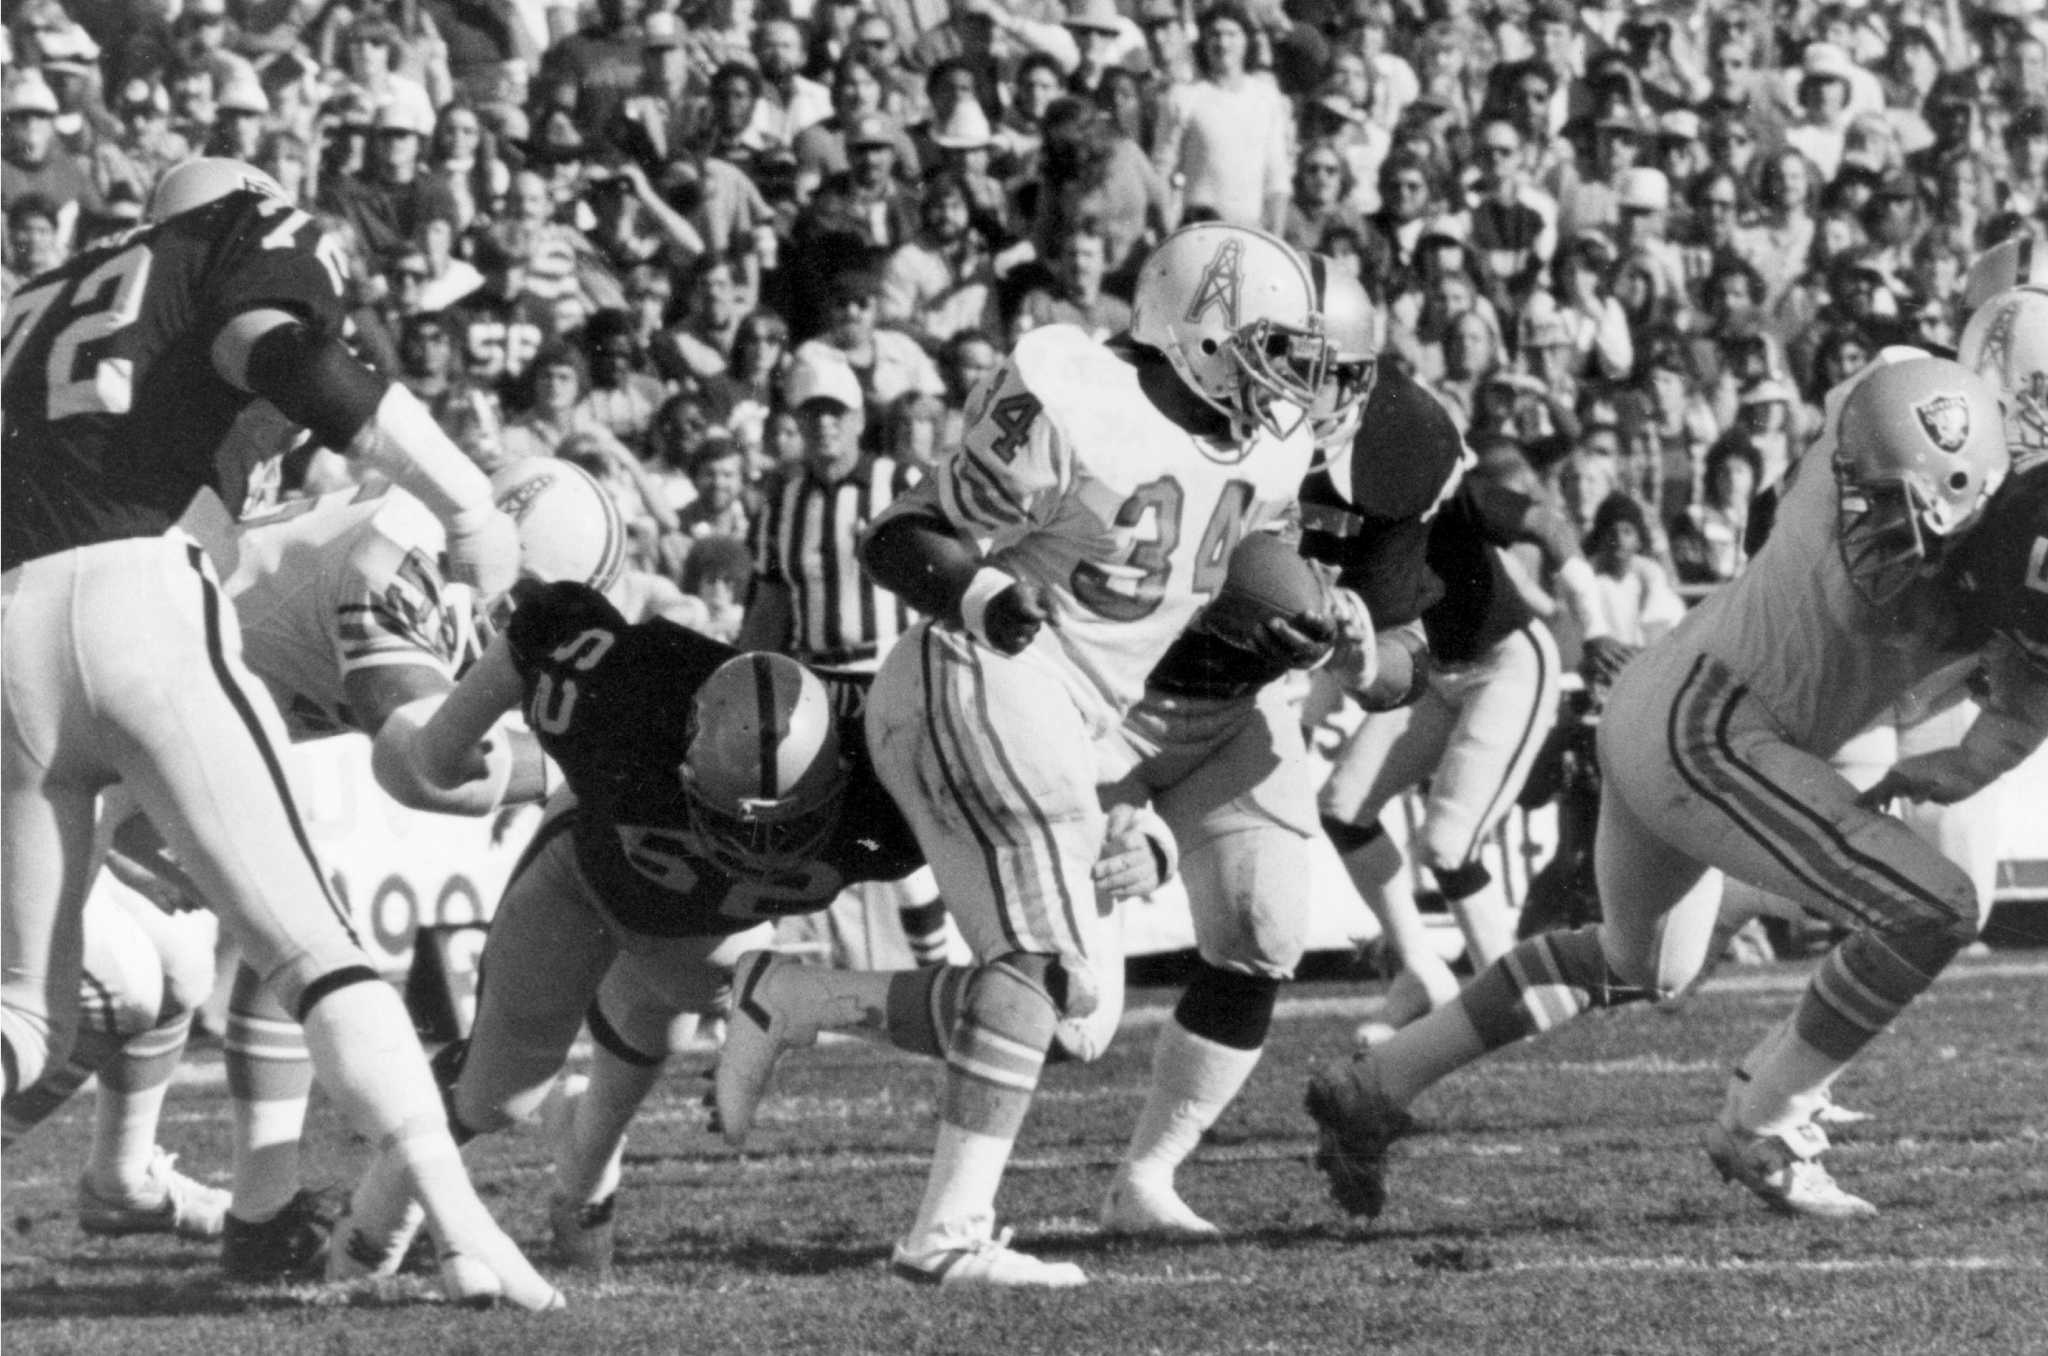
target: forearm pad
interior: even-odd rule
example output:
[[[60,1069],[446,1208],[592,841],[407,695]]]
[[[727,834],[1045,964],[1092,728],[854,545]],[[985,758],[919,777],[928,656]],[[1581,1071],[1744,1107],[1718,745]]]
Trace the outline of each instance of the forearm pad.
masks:
[[[391,382],[358,360],[335,335],[319,333],[302,323],[279,323],[257,338],[249,350],[245,375],[250,391],[274,404],[287,418],[308,428],[322,445],[342,450],[372,420]]]
[[[450,768],[447,759],[433,755],[431,741],[421,736],[436,711],[447,701],[445,693],[417,699],[390,713],[373,740],[372,771],[379,785],[399,803],[415,810],[478,817],[491,813],[501,804],[513,770],[514,759],[510,739],[496,733],[470,746],[467,766]]]
[[[342,449],[349,457],[373,468],[418,499],[453,534],[470,519],[489,515],[494,507],[490,480],[442,430],[425,406],[404,386],[393,384],[383,394],[372,417]]]

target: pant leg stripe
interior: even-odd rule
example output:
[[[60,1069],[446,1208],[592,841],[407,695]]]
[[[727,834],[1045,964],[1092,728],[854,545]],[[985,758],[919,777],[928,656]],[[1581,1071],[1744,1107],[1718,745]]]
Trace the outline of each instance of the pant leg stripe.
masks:
[[[1014,944],[1029,951],[1045,947],[1051,922],[1044,883],[1048,868],[1035,860],[1035,844],[1027,832],[1019,841],[1021,810],[1005,801],[1005,789],[995,772],[999,752],[989,726],[978,721],[973,699],[977,676],[972,666],[955,655],[940,652],[938,663],[947,676],[946,703],[942,713],[956,749],[956,760],[963,783],[973,791],[976,806],[990,827],[996,885],[1001,901],[1017,910],[1016,927],[1004,928]]]
[[[187,547],[187,562],[200,584],[209,660],[216,679],[258,751],[268,773],[275,796],[285,814],[295,840],[316,885],[352,945],[362,948],[351,919],[334,895],[304,827],[279,758],[265,734],[252,702],[236,681],[225,656],[221,618],[222,604],[217,587],[204,566],[205,554],[198,545]]]
[[[1076,893],[1067,880],[1058,838],[1038,802],[1017,772],[1007,750],[998,740],[990,739],[989,745],[997,767],[1013,788],[1017,803],[1026,807],[1043,848],[1045,868],[1057,885],[1065,945],[1062,949],[1079,953],[1083,932],[1076,906]],[[984,730],[993,731],[994,726],[989,707],[986,679],[979,656],[971,656],[969,661],[973,672],[975,709]],[[1092,884],[1088,906],[1093,907]]]
[[[1720,745],[1707,737],[1715,722],[1715,674],[1710,673],[1705,656],[1696,660],[1671,708],[1667,724],[1667,752],[1682,779],[1697,795],[1766,851],[1790,875],[1824,898],[1835,899],[1835,893],[1803,857],[1787,849],[1758,818],[1768,814],[1768,808],[1734,787],[1716,763]],[[1708,755],[1695,760],[1692,749],[1706,747]],[[1849,910],[1865,922],[1862,912],[1852,905]]]
[[[1526,717],[1512,755],[1500,765],[1497,785],[1485,805],[1484,813],[1473,821],[1471,838],[1459,859],[1460,864],[1474,860],[1480,851],[1484,840],[1505,810],[1505,802],[1520,789],[1520,782],[1526,778],[1527,760],[1546,705],[1556,703],[1549,657],[1530,632],[1530,627],[1544,623],[1532,621],[1502,642],[1519,641],[1533,651],[1536,661],[1536,673]]]
[[[997,904],[995,914],[1009,945],[1015,949],[1019,940],[1003,905],[1004,889],[994,843],[977,813],[963,780],[965,769],[956,772],[957,754],[948,757],[948,739],[941,727],[940,713],[946,695],[939,686],[932,634],[928,626],[920,638],[921,647],[920,660],[924,681],[926,730],[938,765],[952,797],[959,806],[980,850],[989,884]]]

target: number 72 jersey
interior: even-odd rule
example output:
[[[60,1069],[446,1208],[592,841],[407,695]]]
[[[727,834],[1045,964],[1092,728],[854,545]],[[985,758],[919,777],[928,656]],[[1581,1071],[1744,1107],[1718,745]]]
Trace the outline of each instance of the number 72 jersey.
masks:
[[[1146,676],[1224,578],[1230,554],[1243,535],[1277,518],[1294,500],[1311,461],[1312,441],[1306,427],[1282,441],[1260,431],[1241,447],[1196,437],[1160,413],[1140,388],[1137,368],[1071,325],[1051,325],[1030,331],[976,393],[962,448],[943,462],[919,490],[935,497],[946,519],[977,540],[996,565],[1051,589],[1061,611],[1054,642],[1088,686],[1119,716],[1143,695]]]
[[[325,244],[314,218],[265,195],[242,190],[194,211],[112,239],[25,285],[8,301],[0,328],[0,407],[5,439],[0,442],[0,549],[5,566],[95,542],[161,534],[175,522],[202,487],[216,490],[232,512],[242,506],[251,466],[223,464],[219,454],[233,425],[257,399],[224,381],[213,368],[211,346],[227,321],[249,310],[286,311],[317,332],[339,332],[343,319],[341,258]]]

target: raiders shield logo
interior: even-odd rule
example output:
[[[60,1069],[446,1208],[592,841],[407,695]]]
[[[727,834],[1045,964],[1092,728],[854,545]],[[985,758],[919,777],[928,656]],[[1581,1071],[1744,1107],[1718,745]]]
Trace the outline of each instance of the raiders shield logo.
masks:
[[[1971,432],[1971,415],[1967,400],[1958,393],[1941,393],[1912,406],[1922,429],[1938,449],[1951,455],[1959,451],[1969,439]]]
[[[1221,310],[1224,328],[1235,330],[1239,322],[1242,270],[1243,242],[1235,237],[1225,240],[1205,267],[1194,291],[1191,302],[1184,318],[1186,323],[1198,323],[1212,308]]]

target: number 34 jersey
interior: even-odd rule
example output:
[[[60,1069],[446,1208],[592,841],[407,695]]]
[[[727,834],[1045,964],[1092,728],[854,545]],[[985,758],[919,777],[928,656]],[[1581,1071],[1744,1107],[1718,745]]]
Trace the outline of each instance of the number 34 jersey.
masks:
[[[275,308],[320,331],[337,331],[342,321],[340,257],[324,249],[314,218],[266,196],[241,190],[201,208],[95,247],[22,288],[7,302],[0,338],[0,410],[4,410],[4,443],[0,443],[0,544],[5,567],[78,546],[166,532],[202,488],[211,487],[232,509],[242,506],[250,466],[225,464],[218,455],[236,421],[256,399],[220,378],[212,363],[211,347],[226,321],[251,310]]]
[[[837,714],[841,751],[850,769],[839,823],[818,856],[771,875],[738,877],[716,867],[691,829],[678,770],[688,746],[690,713],[696,691],[717,667],[740,652],[661,618],[631,625],[602,595],[580,584],[559,583],[523,591],[506,634],[526,691],[525,714],[542,746],[561,768],[579,806],[560,820],[573,835],[579,867],[616,922],[631,932],[662,937],[724,935],[773,918],[822,910],[849,883],[902,879],[923,863],[915,838],[870,766],[861,730],[868,675],[822,675]]]
[[[1291,504],[1310,464],[1313,443],[1306,427],[1282,441],[1260,431],[1241,448],[1192,435],[1160,412],[1142,390],[1136,367],[1074,326],[1050,325],[1029,331],[976,393],[961,450],[941,463],[927,483],[947,519],[973,537],[1001,568],[1051,589],[1060,611],[1053,642],[1089,694],[1119,716],[1143,694],[1147,675],[1224,577],[1230,553],[1242,536],[1277,517]]]

